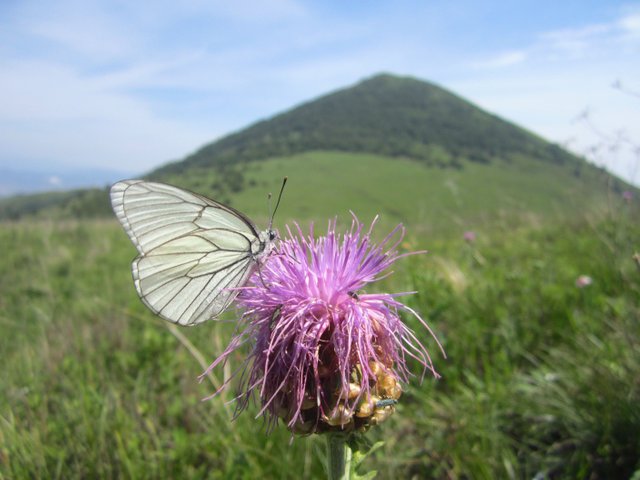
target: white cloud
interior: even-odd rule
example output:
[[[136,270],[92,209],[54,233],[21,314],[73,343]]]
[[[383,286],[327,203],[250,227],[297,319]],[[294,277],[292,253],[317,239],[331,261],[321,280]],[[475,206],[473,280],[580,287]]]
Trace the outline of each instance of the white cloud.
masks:
[[[640,16],[636,14],[627,14],[606,23],[592,24],[577,28],[552,31],[541,34],[539,41],[533,48],[541,54],[545,54],[550,58],[558,60],[574,58],[586,58],[600,56],[618,55],[620,50],[633,52],[637,53],[640,43]]]
[[[508,51],[496,55],[487,59],[475,62],[472,65],[478,68],[500,68],[515,65],[521,63],[526,60],[527,56],[526,52],[522,51]]]
[[[516,66],[525,62],[534,62],[543,60],[558,61],[565,61],[602,56],[618,55],[620,48],[631,47],[637,51],[640,46],[640,14],[633,13],[620,16],[612,21],[542,32],[527,45],[522,45],[519,49],[496,53],[472,62],[472,67],[489,68],[498,68]]]
[[[3,62],[0,66],[0,90],[4,95],[4,100],[0,105],[0,120],[4,126],[0,131],[3,158],[56,159],[69,165],[90,165],[143,171],[161,162],[180,157],[220,133],[158,117],[145,103],[125,94],[103,88],[100,80],[78,74],[71,69],[42,62],[18,63]]]
[[[12,16],[5,25],[10,34],[6,37],[5,46],[13,47],[14,51],[21,52],[23,47],[27,46],[26,51],[33,57],[54,55],[62,59],[71,60],[74,55],[80,55],[90,66],[129,57],[144,42],[141,33],[131,22],[124,21],[118,8],[105,2],[90,0],[83,1],[75,0],[62,0],[48,4],[32,0],[26,0],[15,4]],[[29,50],[28,44],[38,47]]]
[[[543,32],[540,36],[542,39],[551,43],[557,43],[562,44],[566,42],[569,43],[579,41],[589,41],[595,38],[599,37],[612,31],[615,27],[616,22],[608,23],[593,24],[579,27]]]
[[[62,180],[57,176],[52,176],[48,178],[47,183],[52,186],[57,187],[61,185],[62,184]]]
[[[533,48],[539,54],[545,54],[550,58],[558,59],[561,58],[579,58],[592,52],[592,47],[595,40],[605,33],[609,32],[609,27],[604,25],[596,25],[577,30],[567,30],[548,32],[541,35],[539,44]]]
[[[125,32],[123,27],[107,20],[103,21],[95,16],[80,15],[77,11],[69,16],[59,19],[38,19],[29,26],[30,33],[71,51],[94,57],[96,63],[119,58],[126,55],[130,52],[133,41],[131,32]]]
[[[240,104],[228,113],[217,108],[217,104],[231,103],[233,96],[250,101],[252,94],[265,103],[262,115],[274,114],[272,98],[279,92],[255,91],[257,84],[275,80],[274,73],[286,67],[292,51],[304,51],[339,39],[342,34],[358,35],[359,28],[347,30],[338,26],[330,31],[313,28],[304,36],[304,26],[297,23],[308,14],[302,5],[292,0],[257,1],[251,0],[237,2],[192,0],[179,4],[163,0],[150,6],[149,2],[116,5],[98,1],[81,2],[68,0],[46,8],[39,2],[26,2],[17,6],[8,48],[0,53],[0,87],[3,97],[0,107],[0,145],[0,162],[14,162],[16,158],[43,159],[71,164],[145,170],[164,161],[179,158],[218,136],[256,120],[256,110],[250,113]],[[293,23],[275,31],[257,43],[253,37],[239,42],[237,33],[230,39],[225,38],[225,29],[231,22],[258,22],[256,36],[265,22],[279,22],[290,19]],[[178,24],[194,20],[205,32],[200,40],[173,38]],[[186,95],[186,104],[200,102],[199,118],[190,121],[187,110],[163,96],[166,92]],[[26,55],[17,56],[30,41],[39,46]],[[180,33],[188,37],[193,32],[182,29]],[[282,109],[291,105],[285,101],[278,104]],[[294,79],[289,77],[282,85],[292,84]],[[216,28],[212,22],[220,20],[224,23]],[[166,38],[161,36],[166,30],[172,34]]]
[[[640,14],[630,14],[623,17],[619,20],[618,24],[624,31],[635,34],[640,33]]]

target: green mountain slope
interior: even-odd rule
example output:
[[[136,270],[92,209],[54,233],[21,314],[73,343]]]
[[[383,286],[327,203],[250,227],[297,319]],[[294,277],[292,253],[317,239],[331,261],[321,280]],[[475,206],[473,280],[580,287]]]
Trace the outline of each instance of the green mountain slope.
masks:
[[[514,225],[532,220],[563,219],[598,210],[606,203],[607,177],[597,170],[590,170],[575,178],[566,167],[525,160],[509,163],[496,161],[492,166],[470,163],[461,169],[431,168],[409,159],[393,159],[378,155],[323,151],[306,153],[247,164],[244,175],[247,186],[240,191],[221,198],[265,226],[267,220],[266,192],[276,192],[281,178],[287,174],[289,180],[276,222],[279,226],[292,220],[304,222],[313,220],[322,222],[335,216],[348,220],[351,211],[364,221],[380,214],[383,223],[392,224],[400,222],[423,232],[442,231],[455,232],[464,229],[479,229],[499,222],[503,225]],[[216,183],[217,174],[193,168],[164,180],[201,192],[212,192],[211,182]]]
[[[463,225],[499,217],[516,217],[529,214],[570,216],[602,203],[610,192],[618,193],[629,186],[582,160],[530,133],[481,109],[435,85],[411,78],[380,74],[353,86],[318,98],[203,147],[180,162],[168,164],[148,174],[147,178],[163,181],[194,190],[236,207],[252,216],[265,217],[265,193],[276,190],[283,175],[292,177],[280,216],[302,220],[324,218],[352,210],[366,218],[380,212],[392,221],[401,221],[439,228],[448,225]],[[20,218],[26,215],[50,217],[84,217],[110,213],[105,189],[54,196],[26,197],[0,202],[0,218]]]

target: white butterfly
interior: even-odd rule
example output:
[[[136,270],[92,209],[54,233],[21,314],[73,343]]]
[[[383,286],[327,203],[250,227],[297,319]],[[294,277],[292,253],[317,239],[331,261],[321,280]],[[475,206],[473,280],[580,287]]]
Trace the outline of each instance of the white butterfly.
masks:
[[[166,320],[183,325],[193,325],[216,317],[228,308],[238,293],[237,287],[243,286],[257,267],[272,251],[276,234],[271,228],[258,233],[254,224],[243,214],[232,208],[200,195],[165,184],[138,180],[120,181],[112,186],[110,193],[113,210],[139,252],[131,265],[135,287],[142,301],[154,312]]]

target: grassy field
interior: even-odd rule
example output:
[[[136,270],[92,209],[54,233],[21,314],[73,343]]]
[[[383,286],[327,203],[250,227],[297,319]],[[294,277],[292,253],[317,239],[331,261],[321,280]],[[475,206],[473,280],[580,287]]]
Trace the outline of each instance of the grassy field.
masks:
[[[592,211],[594,207],[606,203],[608,190],[618,197],[623,189],[632,189],[586,163],[581,172],[569,165],[548,164],[529,158],[496,159],[489,165],[466,161],[459,169],[428,167],[416,160],[368,154],[325,151],[318,151],[248,163],[242,167],[242,180],[236,185],[229,181],[230,174],[223,175],[215,169],[207,167],[192,167],[179,174],[167,174],[162,181],[189,189],[236,207],[258,221],[258,225],[266,225],[268,192],[278,193],[283,176],[289,176],[289,181],[277,219],[280,225],[294,219],[298,221],[323,220],[336,216],[348,216],[350,209],[364,220],[379,214],[389,227],[400,221],[413,227],[414,232],[440,235],[446,232],[456,234],[461,229],[479,228],[486,223],[514,223],[563,218],[576,212]],[[30,215],[45,219],[112,218],[107,189],[80,192],[62,192],[10,198],[0,201],[0,219],[14,219]],[[59,206],[43,210],[43,204]]]
[[[461,229],[474,229],[486,224],[493,225],[523,221],[527,224],[539,218],[549,219],[566,218],[567,214],[589,211],[606,200],[607,176],[602,176],[593,168],[586,169],[579,178],[568,167],[545,164],[531,159],[514,159],[510,162],[497,161],[491,166],[467,162],[462,169],[444,168],[428,168],[414,160],[364,154],[321,151],[251,163],[244,169],[245,185],[243,190],[218,199],[229,203],[255,219],[267,219],[266,192],[278,192],[282,178],[286,175],[289,179],[277,219],[280,224],[293,219],[305,221],[349,216],[351,210],[363,219],[369,219],[378,213],[389,228],[401,221],[418,233],[455,234]],[[218,180],[214,171],[193,167],[178,175],[165,177],[164,181],[208,195]]]
[[[409,222],[410,232],[403,249],[429,248],[430,254],[407,260],[379,289],[393,291],[418,290],[407,302],[422,313],[445,345],[449,359],[441,358],[428,334],[417,325],[412,325],[434,354],[442,380],[416,380],[407,387],[394,417],[369,433],[372,440],[386,444],[368,459],[364,470],[378,469],[378,478],[624,478],[640,475],[640,269],[632,254],[640,250],[640,209],[615,198],[607,214],[565,222],[523,215],[517,224],[483,216],[479,206],[476,223],[448,218],[445,207],[430,207],[430,196],[418,208],[397,213]],[[282,427],[267,435],[254,407],[233,421],[233,390],[206,402],[202,401],[231,372],[219,370],[199,384],[196,377],[224,348],[234,329],[233,312],[226,321],[179,330],[153,316],[136,298],[128,268],[135,251],[116,221],[24,222],[0,226],[0,346],[3,363],[0,388],[0,478],[323,478],[322,441],[315,438],[294,439]],[[273,178],[286,170],[292,179],[286,200],[320,218],[344,213],[345,204],[358,213],[363,203],[356,186],[339,175],[343,164],[333,163],[337,187],[346,193],[338,205],[328,191],[322,202],[305,203],[305,193],[315,185],[295,183],[297,164],[273,160],[256,173],[256,189],[265,190],[259,178]],[[474,208],[468,185],[456,183],[456,172],[442,171],[441,189],[427,195],[452,195]],[[407,166],[404,189],[418,189],[421,178]],[[304,168],[328,168],[327,161],[310,156]],[[478,239],[472,245],[461,240],[463,230],[476,229]],[[593,277],[593,284],[581,289],[574,283],[581,273]],[[248,194],[233,204],[252,214]],[[369,166],[380,185],[384,188],[385,173]],[[397,187],[385,189],[392,212]],[[442,231],[428,224],[427,218],[437,218]],[[349,169],[366,168],[354,157]],[[487,186],[486,202],[496,201]],[[294,216],[284,208],[283,220]],[[476,177],[480,185],[490,180]]]

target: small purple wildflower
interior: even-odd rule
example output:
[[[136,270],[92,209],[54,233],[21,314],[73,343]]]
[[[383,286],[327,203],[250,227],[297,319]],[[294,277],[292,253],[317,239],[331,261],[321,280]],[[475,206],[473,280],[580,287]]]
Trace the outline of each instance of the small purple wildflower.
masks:
[[[631,191],[624,191],[622,194],[623,199],[628,203],[630,203],[633,199],[633,192]]]
[[[404,235],[403,226],[398,226],[378,245],[372,243],[370,236],[375,220],[367,232],[354,216],[351,228],[342,235],[336,233],[336,221],[329,222],[327,235],[314,240],[313,226],[307,236],[296,224],[294,233],[287,227],[288,235],[238,295],[238,304],[243,310],[238,333],[223,353],[206,371],[227,362],[231,353],[247,342],[252,343],[253,349],[242,370],[238,412],[244,409],[252,395],[258,396],[262,407],[260,413],[269,418],[272,427],[280,417],[294,433],[309,433],[336,430],[364,430],[390,416],[402,391],[398,381],[407,382],[410,374],[406,363],[409,357],[417,360],[427,370],[438,377],[427,350],[399,317],[399,310],[413,315],[434,335],[417,313],[396,299],[401,294],[363,293],[361,289],[389,274],[387,270],[396,260],[409,254],[398,254],[396,250]]]
[[[476,233],[473,231],[465,231],[463,235],[463,238],[466,242],[471,243],[475,242],[476,238]]]

